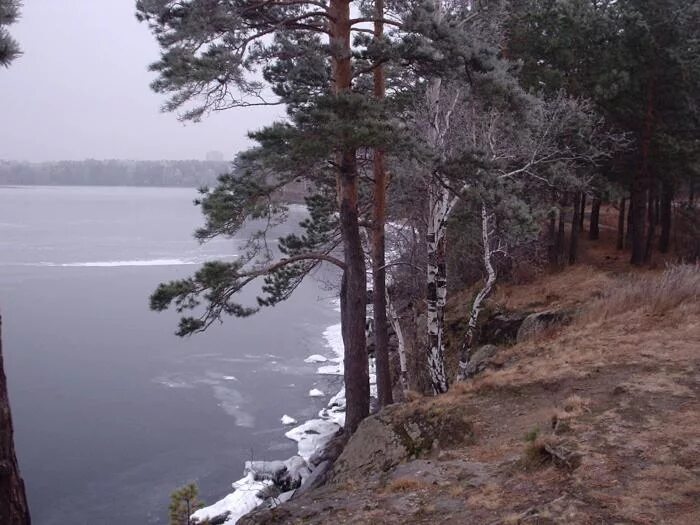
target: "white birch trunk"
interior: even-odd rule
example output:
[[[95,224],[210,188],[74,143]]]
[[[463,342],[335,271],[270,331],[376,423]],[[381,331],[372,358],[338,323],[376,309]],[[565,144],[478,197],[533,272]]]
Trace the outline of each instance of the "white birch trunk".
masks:
[[[496,272],[493,266],[492,259],[495,252],[492,248],[491,243],[490,216],[487,211],[486,206],[482,204],[481,214],[482,226],[483,260],[484,265],[487,275],[487,279],[484,286],[475,297],[469,317],[467,331],[462,345],[460,351],[460,358],[458,376],[457,380],[466,380],[469,376],[467,369],[474,343],[478,319],[480,313],[483,306],[483,302],[490,296],[497,278]]]
[[[397,349],[399,357],[400,371],[400,382],[403,392],[408,391],[408,376],[405,341],[399,317],[393,302],[387,290],[386,300],[390,323],[396,334],[398,347]]]

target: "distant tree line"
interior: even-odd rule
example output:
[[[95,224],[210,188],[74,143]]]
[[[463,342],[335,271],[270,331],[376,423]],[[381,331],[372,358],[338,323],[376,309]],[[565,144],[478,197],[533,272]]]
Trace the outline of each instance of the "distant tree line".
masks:
[[[0,184],[27,185],[80,185],[103,186],[155,186],[198,187],[215,184],[219,175],[230,170],[230,163],[221,161],[201,161],[197,160],[165,161],[99,160],[85,160],[81,161],[63,161],[36,163],[5,161],[0,161]]]

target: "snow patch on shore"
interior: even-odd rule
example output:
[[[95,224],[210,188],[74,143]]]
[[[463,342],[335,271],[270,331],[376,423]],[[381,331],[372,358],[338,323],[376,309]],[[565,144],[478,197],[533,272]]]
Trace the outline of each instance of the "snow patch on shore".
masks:
[[[283,463],[295,477],[297,472],[308,471],[310,458],[325,447],[328,443],[344,426],[346,403],[344,385],[336,394],[331,397],[326,407],[319,411],[319,418],[309,420],[291,429],[284,434],[287,438],[297,442],[298,454]],[[235,491],[213,505],[199,510],[192,515],[193,519],[202,520],[214,518],[229,513],[224,525],[233,525],[243,516],[262,504],[266,499],[263,491],[275,483],[267,479],[260,480],[261,476],[255,472],[256,465],[246,463],[245,477],[233,484]],[[340,323],[327,327],[323,334],[327,346],[335,356],[330,358],[317,354],[312,355],[303,360],[307,363],[333,363],[318,367],[317,373],[321,375],[344,375],[343,358],[345,354]],[[284,425],[295,424],[297,420],[285,414],[280,420]],[[274,470],[278,462],[258,462],[268,470]],[[308,393],[312,397],[320,397],[326,395],[321,390],[314,388]],[[370,369],[371,388],[376,392],[376,380],[372,369]],[[240,419],[240,408],[229,398],[228,409],[235,408]],[[293,490],[280,495],[280,501],[292,496]],[[339,312],[339,301],[334,301],[334,308]]]
[[[328,361],[328,360],[329,359],[324,356],[317,354],[315,354],[310,356],[305,359],[304,360],[305,363],[320,363]]]
[[[225,525],[231,525],[236,523],[239,519],[259,506],[264,501],[264,497],[261,497],[261,491],[274,483],[268,480],[259,481],[255,481],[253,473],[248,473],[245,477],[233,483],[234,492],[210,506],[201,509],[192,514],[191,518],[197,523],[212,519],[227,514]]]
[[[295,441],[298,443],[298,454],[308,462],[311,456],[325,446],[341,427],[333,421],[322,419],[312,419],[292,429],[285,434],[286,437]]]

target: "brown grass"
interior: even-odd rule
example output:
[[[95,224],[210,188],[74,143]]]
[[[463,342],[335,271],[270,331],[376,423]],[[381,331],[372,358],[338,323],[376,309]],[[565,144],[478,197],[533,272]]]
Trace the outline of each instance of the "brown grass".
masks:
[[[549,309],[561,309],[574,307],[586,302],[592,297],[603,294],[610,285],[613,279],[608,275],[591,266],[580,265],[568,268],[564,271],[556,274],[543,276],[530,283],[524,285],[506,286],[498,288],[493,297],[492,301],[499,308],[507,310],[534,310]]]
[[[600,298],[592,302],[581,317],[579,322],[586,323],[605,320],[624,312],[639,311],[653,315],[663,315],[674,309],[681,307],[690,308],[697,312],[700,307],[700,265],[669,265],[663,273],[647,275],[645,279],[632,274],[620,280],[613,286]]]
[[[385,491],[390,493],[407,492],[414,492],[419,490],[424,487],[424,483],[419,480],[412,478],[404,477],[406,478],[398,478],[391,481],[387,486]]]

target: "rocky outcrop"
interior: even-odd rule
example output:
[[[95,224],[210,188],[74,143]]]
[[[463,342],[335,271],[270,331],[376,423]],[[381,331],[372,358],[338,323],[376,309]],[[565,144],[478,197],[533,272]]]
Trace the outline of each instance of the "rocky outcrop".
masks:
[[[564,325],[569,323],[573,316],[573,312],[566,310],[549,310],[540,312],[529,314],[522,322],[517,331],[516,342],[522,342],[532,338],[542,331],[550,329],[554,327]]]
[[[468,362],[466,371],[467,377],[471,377],[485,370],[488,366],[491,360],[496,354],[499,348],[492,344],[486,344],[476,349],[472,354]]]
[[[516,343],[518,332],[525,319],[530,315],[530,312],[499,312],[489,317],[482,325],[480,331],[479,340],[481,344],[502,345],[510,345]]]
[[[360,476],[370,476],[382,474],[407,459],[419,457],[437,449],[447,448],[473,440],[473,429],[468,415],[463,408],[457,405],[445,406],[435,403],[427,406],[415,404],[391,407],[363,421],[357,431],[350,440],[335,464],[330,479],[330,483],[337,483]]]

